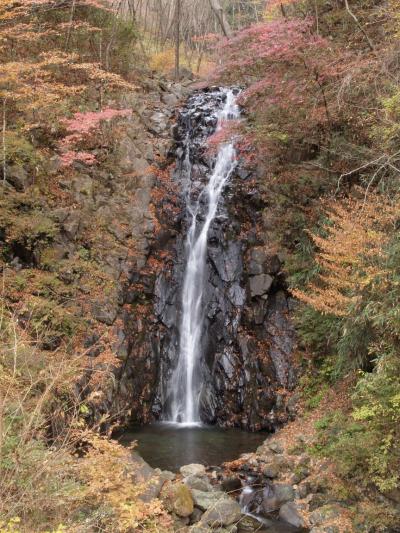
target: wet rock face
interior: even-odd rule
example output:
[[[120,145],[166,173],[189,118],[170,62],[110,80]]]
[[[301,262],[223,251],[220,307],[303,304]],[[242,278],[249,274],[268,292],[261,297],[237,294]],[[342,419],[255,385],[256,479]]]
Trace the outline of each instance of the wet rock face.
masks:
[[[294,330],[289,317],[289,303],[281,270],[282,265],[278,256],[271,253],[263,237],[258,236],[256,230],[260,212],[259,197],[253,192],[252,173],[240,159],[238,165],[225,190],[219,211],[210,228],[208,239],[207,266],[203,303],[205,318],[202,339],[202,366],[201,417],[204,422],[228,426],[240,426],[251,430],[270,429],[287,417],[284,400],[276,393],[277,389],[291,389],[296,381],[292,365],[292,352],[294,344]],[[179,351],[179,327],[181,319],[181,292],[186,259],[185,238],[189,223],[185,207],[189,178],[191,182],[190,192],[194,199],[208,179],[215,160],[207,147],[207,139],[214,133],[216,126],[215,112],[222,106],[225,96],[218,88],[193,94],[181,112],[177,126],[173,130],[175,145],[173,152],[177,162],[174,179],[180,194],[179,204],[181,213],[177,220],[165,220],[163,231],[175,235],[168,245],[173,257],[172,263],[161,268],[154,283],[154,312],[157,322],[153,330],[153,345],[157,344],[157,353],[152,358],[158,369],[157,376],[158,384],[154,398],[152,412],[155,418],[162,418],[168,400],[167,384],[178,361]],[[187,159],[187,143],[190,147],[190,163]],[[188,178],[188,164],[191,172]]]

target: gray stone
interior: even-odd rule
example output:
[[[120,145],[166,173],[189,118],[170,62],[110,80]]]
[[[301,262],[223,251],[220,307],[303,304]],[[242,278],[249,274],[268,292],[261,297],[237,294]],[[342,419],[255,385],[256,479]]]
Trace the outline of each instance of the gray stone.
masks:
[[[171,107],[173,107],[177,105],[179,101],[176,95],[171,93],[166,93],[161,96],[161,98],[162,102]]]
[[[185,518],[190,516],[194,510],[194,504],[191,491],[185,484],[177,482],[173,483],[168,481],[164,485],[161,491],[160,497],[164,503],[165,508],[170,512],[173,512],[180,517]]]
[[[195,524],[199,522],[200,521],[203,514],[203,510],[202,512],[199,508],[195,508],[193,512],[190,516],[190,522],[191,524]]]
[[[248,270],[249,274],[253,275],[264,274],[262,273],[276,275],[281,269],[281,262],[278,256],[273,254],[268,253],[267,249],[260,247],[256,247],[251,250],[250,256],[250,260],[248,266]]]
[[[152,477],[145,485],[143,491],[139,496],[139,499],[147,503],[158,497],[160,494],[164,483],[169,480],[161,474]]]
[[[284,452],[284,448],[282,442],[278,440],[272,440],[267,443],[269,449],[273,452],[277,454],[281,454]]]
[[[124,243],[131,233],[130,229],[121,225],[114,222],[108,226],[108,230],[120,243]]]
[[[176,476],[176,474],[172,472],[167,470],[163,471],[156,469],[156,473],[161,476],[166,480],[172,481],[175,480]]]
[[[185,465],[180,468],[180,472],[184,477],[195,476],[205,476],[206,474],[206,470],[204,465],[200,464],[194,464]]]
[[[297,488],[296,491],[297,497],[301,499],[305,498],[311,492],[311,488],[310,484],[306,481],[305,481],[301,483],[300,483]]]
[[[151,122],[153,123],[153,127],[156,132],[159,133],[165,132],[167,129],[167,118],[165,114],[160,112],[158,112],[153,114],[150,118]]]
[[[273,279],[270,275],[266,274],[262,274],[250,277],[249,281],[251,297],[262,296],[268,293],[273,283]]]
[[[200,508],[201,510],[206,511],[215,506],[219,502],[223,500],[227,500],[231,501],[231,499],[225,494],[217,491],[213,492],[197,490],[198,489],[192,489],[192,496],[196,507]]]
[[[267,464],[266,464],[262,471],[263,475],[267,477],[272,479],[278,477],[278,476],[280,472],[280,466],[278,462],[272,462]]]
[[[254,302],[252,306],[253,316],[254,323],[257,325],[261,325],[264,321],[268,308],[268,302],[266,298],[265,300],[265,296],[261,299],[259,299]]]
[[[238,284],[240,283],[234,283],[228,290],[228,297],[232,304],[236,306],[243,306],[246,300],[246,291]]]
[[[301,514],[297,505],[293,502],[288,502],[281,507],[279,513],[279,518],[284,521],[296,527],[304,527],[306,524]]]
[[[264,488],[263,493],[262,506],[263,510],[267,513],[278,510],[283,504],[294,500],[295,494],[293,487],[291,485],[282,483],[277,483],[272,486],[268,486]]]
[[[206,477],[192,476],[188,476],[183,479],[183,482],[192,489],[199,490],[199,491],[208,492],[213,490],[213,488],[210,482]]]
[[[292,501],[293,500],[295,496],[293,487],[291,485],[283,483],[279,483],[281,484],[274,484],[274,492],[275,496],[279,501],[283,503],[285,502]]]
[[[62,229],[67,237],[72,240],[75,239],[79,230],[81,218],[79,212],[73,212],[68,215],[66,220],[62,223]]]
[[[135,482],[140,483],[149,481],[153,477],[155,472],[153,468],[147,463],[144,460],[138,453],[134,452],[128,452],[128,458],[127,462],[129,466],[133,468]]]
[[[226,496],[221,498],[210,508],[206,511],[201,520],[201,523],[214,528],[221,526],[229,526],[238,522],[241,517],[241,509],[238,503],[234,500]]]
[[[7,182],[11,184],[16,190],[20,192],[24,191],[29,184],[28,179],[28,174],[22,166],[16,165],[9,165],[6,169],[6,178]]]
[[[93,180],[89,176],[80,174],[79,178],[76,178],[71,181],[72,188],[75,194],[75,198],[77,202],[83,203],[87,203],[87,200],[92,198],[93,194]]]
[[[95,319],[104,324],[109,325],[113,324],[117,316],[117,312],[118,308],[110,303],[104,302],[94,302],[92,305],[92,314]]]

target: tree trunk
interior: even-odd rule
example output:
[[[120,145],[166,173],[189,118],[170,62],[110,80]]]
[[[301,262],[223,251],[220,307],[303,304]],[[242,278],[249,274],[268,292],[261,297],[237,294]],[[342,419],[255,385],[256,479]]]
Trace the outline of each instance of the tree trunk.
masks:
[[[220,25],[224,35],[228,38],[232,35],[232,31],[228,21],[225,15],[225,13],[221,5],[219,0],[209,0],[212,9],[215,14]]]
[[[181,0],[176,0],[175,11],[175,78],[178,82],[180,78],[180,28],[181,6]]]
[[[7,169],[6,156],[6,106],[6,100],[7,99],[3,98],[2,122],[2,155],[3,163],[3,181],[5,184],[7,178],[6,173]]]

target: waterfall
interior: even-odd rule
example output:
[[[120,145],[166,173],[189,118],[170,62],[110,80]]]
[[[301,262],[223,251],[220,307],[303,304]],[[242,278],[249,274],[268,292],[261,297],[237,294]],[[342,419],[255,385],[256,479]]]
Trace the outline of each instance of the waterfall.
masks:
[[[204,321],[204,312],[203,297],[207,256],[208,233],[211,225],[217,214],[222,192],[236,165],[236,152],[233,142],[224,142],[219,146],[214,167],[207,183],[203,185],[196,199],[192,200],[191,181],[190,143],[187,142],[183,168],[187,185],[186,192],[186,200],[189,225],[186,241],[186,263],[183,280],[181,307],[182,305],[182,315],[179,330],[179,355],[177,365],[167,386],[170,403],[169,421],[188,425],[200,423],[200,397],[202,386],[199,365],[202,356],[201,349]],[[221,130],[226,121],[238,119],[240,113],[233,90],[225,90],[226,97],[222,107],[217,113],[217,131]]]

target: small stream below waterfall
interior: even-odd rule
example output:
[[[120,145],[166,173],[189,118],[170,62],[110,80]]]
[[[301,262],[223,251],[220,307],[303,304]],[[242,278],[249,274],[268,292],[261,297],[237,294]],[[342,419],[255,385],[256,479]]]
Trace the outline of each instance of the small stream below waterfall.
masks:
[[[178,473],[181,466],[195,463],[199,463],[212,470],[219,471],[222,463],[238,459],[241,454],[252,452],[265,441],[267,434],[263,432],[252,433],[237,429],[224,429],[213,426],[188,426],[183,424],[169,423],[158,423],[140,427],[133,427],[123,433],[119,439],[120,443],[127,446],[136,443],[135,450],[151,467]],[[242,488],[232,493],[232,497],[236,496],[242,508],[243,515],[252,516],[260,524],[254,529],[238,529],[239,533],[249,533],[253,531],[259,533],[300,533],[305,531],[273,518],[274,513],[266,516],[249,504],[253,497],[265,489],[259,486],[251,474],[244,474],[242,484]]]

